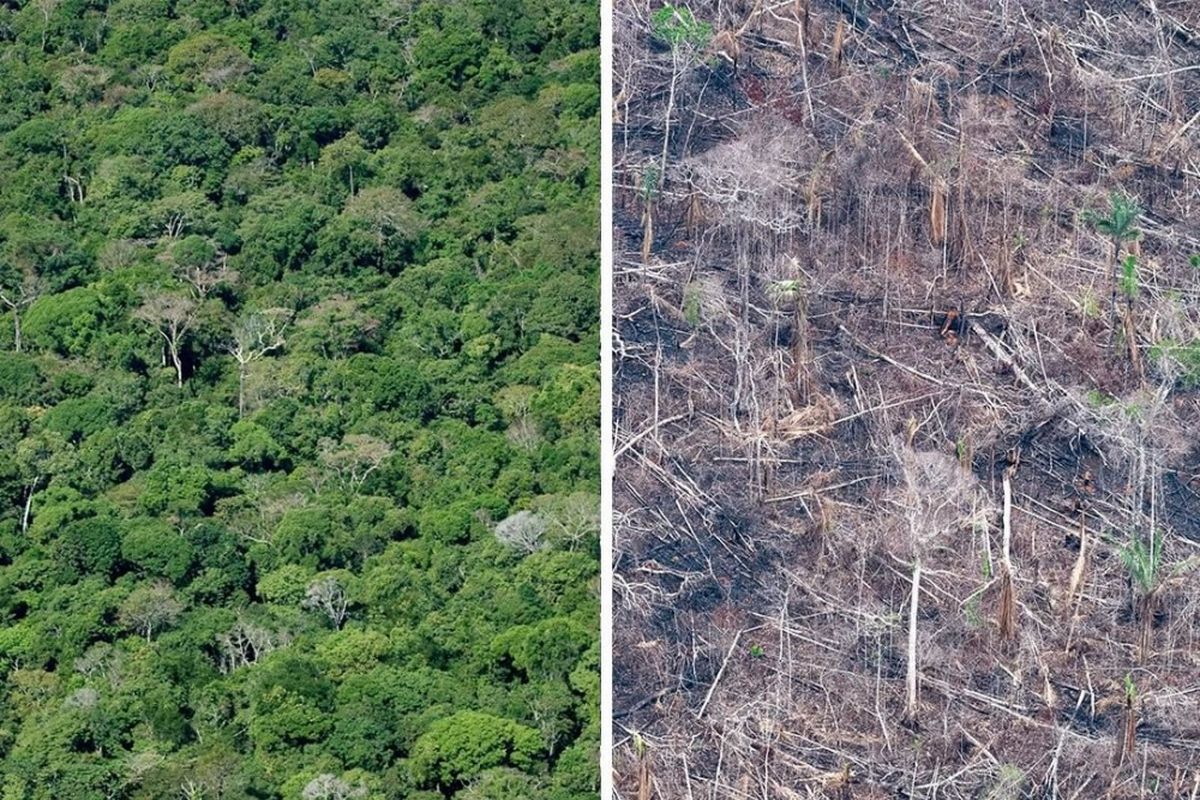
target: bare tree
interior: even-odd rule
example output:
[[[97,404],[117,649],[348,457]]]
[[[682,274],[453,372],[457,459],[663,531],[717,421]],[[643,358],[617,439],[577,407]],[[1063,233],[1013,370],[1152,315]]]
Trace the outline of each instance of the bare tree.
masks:
[[[238,405],[239,417],[244,416],[245,406],[245,387],[250,364],[285,346],[286,342],[285,333],[293,313],[287,309],[275,308],[260,312],[252,312],[242,317],[235,322],[227,349],[239,366],[239,382]]]
[[[318,459],[327,472],[336,478],[341,488],[351,493],[359,492],[367,479],[393,455],[392,447],[378,438],[364,434],[348,434],[339,444],[327,438],[321,440]]]
[[[194,298],[166,292],[150,296],[135,312],[134,316],[148,325],[163,339],[166,355],[168,355],[176,373],[177,386],[183,388],[184,367],[181,356],[181,349],[186,337],[193,327],[196,321],[199,305]]]
[[[253,664],[278,648],[289,643],[289,637],[245,619],[239,619],[230,631],[217,636],[217,646],[220,660],[219,667],[223,673],[229,673],[241,667]]]
[[[918,625],[924,553],[969,513],[975,480],[952,458],[942,453],[917,451],[897,437],[892,440],[892,452],[900,466],[902,485],[897,501],[906,519],[911,557],[911,590],[908,619],[906,682],[906,716],[915,720],[919,715],[919,672]]]
[[[133,590],[119,608],[118,617],[122,624],[144,636],[147,642],[151,640],[153,633],[174,623],[183,610],[183,605],[176,599],[171,586],[162,580]]]
[[[599,535],[601,527],[601,509],[600,498],[596,495],[584,492],[576,492],[565,496],[561,496],[546,504],[542,510],[548,524],[548,532],[569,549],[574,549],[592,537]]]
[[[340,629],[348,616],[349,601],[342,583],[334,576],[327,576],[313,581],[308,587],[303,605],[307,609],[320,611],[329,619],[336,629]]]
[[[0,304],[9,309],[13,315],[14,335],[14,349],[17,353],[22,351],[22,337],[21,316],[25,308],[33,303],[41,294],[43,290],[43,283],[35,273],[27,270],[22,272],[19,276],[14,276],[8,280],[0,283]]]
[[[179,267],[177,274],[181,281],[187,283],[198,300],[203,301],[220,285],[233,283],[238,280],[238,273],[228,267],[226,254],[220,254],[211,261],[200,264],[190,264]]]
[[[545,546],[544,538],[548,525],[544,518],[532,511],[522,510],[507,517],[496,525],[494,532],[499,541],[511,547],[527,554],[535,552]]]
[[[354,785],[332,774],[324,773],[311,780],[304,788],[301,795],[304,800],[351,800],[367,797],[367,788],[361,783]]]

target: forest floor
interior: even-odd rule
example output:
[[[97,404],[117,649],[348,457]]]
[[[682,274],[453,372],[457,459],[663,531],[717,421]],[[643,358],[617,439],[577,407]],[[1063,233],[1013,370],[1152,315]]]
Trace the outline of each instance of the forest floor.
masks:
[[[615,719],[620,798],[1200,798],[1200,593],[1195,588],[1200,547],[1200,394],[1200,3],[1167,0],[870,2],[820,0],[752,3],[704,0],[670,17],[634,3],[618,3],[616,32],[616,414]],[[1133,220],[1118,220],[1125,200],[1136,203]]]

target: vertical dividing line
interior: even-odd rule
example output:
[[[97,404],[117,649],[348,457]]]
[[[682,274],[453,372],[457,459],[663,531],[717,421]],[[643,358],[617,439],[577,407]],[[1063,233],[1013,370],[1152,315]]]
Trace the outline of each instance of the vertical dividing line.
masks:
[[[612,596],[613,580],[613,488],[614,466],[613,427],[613,181],[613,101],[612,86],[613,64],[613,0],[601,0],[601,144],[600,199],[601,267],[600,273],[601,309],[600,327],[601,417],[601,658],[601,718],[600,769],[602,800],[614,797],[612,664],[613,620]]]

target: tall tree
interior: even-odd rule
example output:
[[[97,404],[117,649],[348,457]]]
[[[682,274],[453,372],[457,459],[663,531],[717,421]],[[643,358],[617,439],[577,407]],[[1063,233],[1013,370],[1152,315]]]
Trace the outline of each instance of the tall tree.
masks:
[[[250,364],[284,347],[286,343],[285,333],[292,316],[291,310],[275,308],[260,312],[251,312],[242,316],[232,326],[231,339],[225,347],[238,364],[239,376],[238,409],[239,417],[244,416],[245,408],[246,380]]]
[[[179,388],[183,387],[184,367],[181,355],[183,343],[196,321],[199,304],[194,298],[177,294],[164,292],[150,296],[135,312],[135,317],[148,325],[162,338],[164,347],[164,365],[168,356],[176,374],[176,383]]]
[[[24,309],[33,303],[44,291],[44,283],[34,271],[29,269],[21,270],[10,268],[6,269],[0,264],[0,304],[9,309],[13,316],[14,336],[14,351],[22,352],[22,333],[21,320]]]

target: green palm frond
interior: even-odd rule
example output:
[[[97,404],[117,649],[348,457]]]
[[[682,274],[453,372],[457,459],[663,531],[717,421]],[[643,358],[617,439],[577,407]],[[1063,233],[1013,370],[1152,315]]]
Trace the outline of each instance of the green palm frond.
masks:
[[[797,302],[803,295],[803,283],[799,279],[772,281],[767,290],[768,297],[777,305],[786,305]]]
[[[1114,192],[1109,199],[1109,208],[1105,217],[1093,211],[1085,212],[1085,220],[1092,224],[1100,233],[1120,241],[1135,240],[1141,236],[1141,231],[1134,225],[1142,212],[1135,200],[1120,192]]]
[[[1142,538],[1135,536],[1118,552],[1131,577],[1146,594],[1153,591],[1157,585],[1161,563],[1163,534],[1157,531],[1152,537],[1148,546]]]

